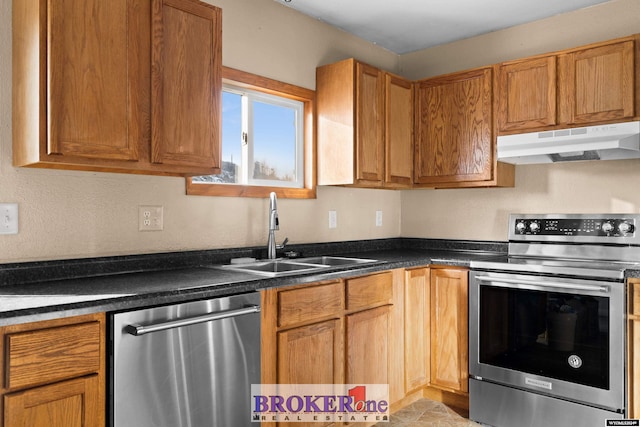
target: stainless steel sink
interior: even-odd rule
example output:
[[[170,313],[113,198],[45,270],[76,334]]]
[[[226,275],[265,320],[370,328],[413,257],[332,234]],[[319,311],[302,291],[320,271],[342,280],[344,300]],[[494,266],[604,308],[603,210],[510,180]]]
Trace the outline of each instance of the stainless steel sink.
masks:
[[[324,256],[312,257],[293,259],[288,259],[266,260],[243,264],[235,264],[215,266],[215,268],[219,268],[227,270],[256,274],[269,277],[277,277],[289,275],[318,272],[331,267],[345,267],[377,262],[377,260],[369,259],[344,257]]]
[[[343,266],[363,264],[377,262],[377,260],[360,258],[345,257],[327,256],[319,256],[315,257],[311,257],[295,259],[297,263],[298,262],[309,264],[314,264],[328,266]]]
[[[245,264],[234,264],[218,266],[218,268],[235,271],[259,274],[260,275],[271,277],[277,277],[287,275],[299,274],[322,270],[328,267],[323,265],[294,262],[287,260],[269,260],[265,261],[261,261]]]

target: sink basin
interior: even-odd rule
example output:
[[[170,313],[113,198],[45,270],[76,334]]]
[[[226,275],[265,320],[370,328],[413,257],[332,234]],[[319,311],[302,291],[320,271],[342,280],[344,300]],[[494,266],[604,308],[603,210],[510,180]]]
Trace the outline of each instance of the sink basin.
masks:
[[[245,264],[235,264],[218,266],[218,268],[235,271],[253,273],[270,277],[277,277],[286,275],[299,274],[320,270],[327,267],[323,265],[297,262],[286,260],[269,260]]]
[[[317,272],[330,267],[346,267],[376,262],[378,260],[358,258],[327,256],[319,256],[317,257],[312,257],[293,259],[288,259],[266,260],[243,264],[235,264],[216,266],[215,268],[248,273],[252,273],[269,277],[277,277],[289,275]]]
[[[360,258],[343,257],[329,256],[320,256],[316,257],[311,257],[295,259],[297,263],[298,262],[309,264],[314,264],[326,266],[343,266],[354,265],[377,262],[377,260]]]

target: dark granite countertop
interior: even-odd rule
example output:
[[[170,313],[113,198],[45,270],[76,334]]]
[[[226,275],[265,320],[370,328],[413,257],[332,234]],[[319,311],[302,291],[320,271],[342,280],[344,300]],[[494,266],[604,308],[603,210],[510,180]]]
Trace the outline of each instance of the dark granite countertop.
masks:
[[[379,262],[345,268],[331,267],[315,273],[269,278],[252,274],[212,268],[216,264],[227,263],[230,258],[249,254],[238,250],[224,250],[95,259],[0,265],[0,325],[12,324],[106,311],[121,311],[254,291],[269,288],[363,275],[386,270],[436,264],[459,266],[468,266],[471,260],[496,256],[504,252],[502,243],[466,242],[420,239],[386,239],[382,240],[311,245],[301,245],[291,248],[302,252],[305,256],[326,255],[340,255],[374,259]],[[162,270],[153,262],[162,260]]]
[[[443,265],[468,267],[471,261],[503,258],[506,252],[506,244],[499,242],[477,242],[399,238],[381,240],[300,245],[290,247],[306,256],[333,255],[374,259],[379,262],[344,268],[327,268],[317,272],[272,278],[234,271],[212,268],[216,265],[225,264],[235,257],[258,255],[261,248],[186,252],[61,261],[53,261],[30,263],[0,264],[0,326],[4,325],[101,312],[122,311],[255,291],[263,289],[351,277],[399,268],[407,268],[429,265]],[[624,277],[640,277],[640,270],[627,270]]]

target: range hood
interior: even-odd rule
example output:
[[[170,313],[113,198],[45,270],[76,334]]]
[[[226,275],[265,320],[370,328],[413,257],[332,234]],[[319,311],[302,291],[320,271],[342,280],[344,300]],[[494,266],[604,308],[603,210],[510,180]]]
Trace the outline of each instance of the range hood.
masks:
[[[640,121],[557,130],[502,136],[497,137],[497,148],[498,160],[505,163],[522,164],[550,163],[572,161],[597,160],[612,160],[640,158]]]

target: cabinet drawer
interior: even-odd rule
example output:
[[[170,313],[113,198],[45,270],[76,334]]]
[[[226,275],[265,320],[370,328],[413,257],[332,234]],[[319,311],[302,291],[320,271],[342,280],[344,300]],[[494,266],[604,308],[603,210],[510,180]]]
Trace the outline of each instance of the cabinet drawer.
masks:
[[[284,327],[296,324],[308,323],[338,315],[344,310],[344,296],[342,283],[338,281],[331,283],[315,286],[282,291],[278,293],[278,327]]]
[[[22,388],[72,378],[99,371],[101,346],[100,333],[100,323],[96,321],[66,326],[23,332],[19,332],[6,335],[6,387],[10,389]]]
[[[393,281],[391,272],[378,274],[347,280],[347,310],[356,310],[374,306],[392,303],[393,290],[392,287]]]

